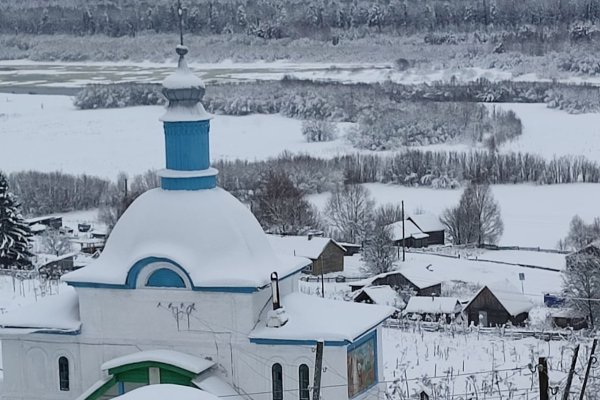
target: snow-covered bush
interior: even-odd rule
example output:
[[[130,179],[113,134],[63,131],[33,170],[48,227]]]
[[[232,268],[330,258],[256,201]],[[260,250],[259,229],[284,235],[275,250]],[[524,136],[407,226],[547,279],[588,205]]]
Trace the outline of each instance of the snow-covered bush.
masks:
[[[74,100],[74,105],[81,109],[112,108],[118,108],[137,105],[149,105],[164,104],[166,100],[160,93],[160,86],[155,84],[122,83],[116,84],[93,84],[85,86],[77,95]]]
[[[309,120],[305,120],[302,124],[302,133],[305,137],[308,142],[322,142],[334,140],[337,136],[337,126],[330,122],[325,121]]]

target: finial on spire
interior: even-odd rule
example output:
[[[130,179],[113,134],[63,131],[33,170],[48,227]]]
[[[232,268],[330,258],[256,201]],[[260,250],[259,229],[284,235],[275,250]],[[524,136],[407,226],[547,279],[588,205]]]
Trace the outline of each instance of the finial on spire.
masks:
[[[180,40],[180,46],[182,46],[184,45],[183,40],[183,9],[181,4],[181,0],[178,0],[178,8],[177,10],[179,22]]]

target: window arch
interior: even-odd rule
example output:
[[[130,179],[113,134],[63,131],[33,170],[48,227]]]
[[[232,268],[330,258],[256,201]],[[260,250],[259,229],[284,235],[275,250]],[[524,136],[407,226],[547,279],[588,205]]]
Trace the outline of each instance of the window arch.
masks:
[[[61,356],[58,360],[59,382],[59,387],[60,391],[70,391],[69,363],[67,357]]]
[[[305,364],[299,365],[299,400],[310,400],[309,381],[309,367]]]
[[[273,400],[283,400],[283,376],[282,367],[280,363],[275,363],[272,367],[272,392]]]
[[[184,281],[182,277],[176,272],[171,269],[167,268],[160,268],[151,273],[147,280],[146,285],[148,287],[164,287],[185,288],[186,286]]]

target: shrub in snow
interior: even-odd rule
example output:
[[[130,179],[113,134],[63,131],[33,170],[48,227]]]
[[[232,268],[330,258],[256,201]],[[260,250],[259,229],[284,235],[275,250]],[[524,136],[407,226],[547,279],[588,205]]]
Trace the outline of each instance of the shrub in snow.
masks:
[[[116,84],[93,84],[85,86],[77,95],[74,100],[74,105],[81,109],[110,108],[118,108],[137,105],[149,105],[164,104],[166,100],[162,95],[160,85],[154,84],[124,83],[118,83]]]
[[[337,126],[330,122],[325,121],[309,120],[305,120],[302,124],[302,133],[305,137],[308,142],[322,142],[334,140],[337,136]]]

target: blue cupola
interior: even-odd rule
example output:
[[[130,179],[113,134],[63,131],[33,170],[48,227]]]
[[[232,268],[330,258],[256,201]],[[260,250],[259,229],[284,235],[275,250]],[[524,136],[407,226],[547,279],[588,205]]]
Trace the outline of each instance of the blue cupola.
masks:
[[[216,187],[216,176],[218,171],[210,166],[209,136],[210,124],[210,116],[205,110],[201,102],[205,89],[204,82],[190,71],[184,58],[188,51],[185,46],[179,45],[176,49],[179,59],[177,70],[163,81],[163,93],[168,101],[166,113],[161,117],[164,127],[166,158],[166,168],[158,172],[161,179],[161,187],[166,190],[193,190],[210,189]]]

